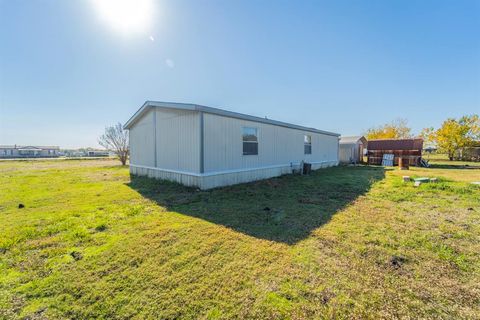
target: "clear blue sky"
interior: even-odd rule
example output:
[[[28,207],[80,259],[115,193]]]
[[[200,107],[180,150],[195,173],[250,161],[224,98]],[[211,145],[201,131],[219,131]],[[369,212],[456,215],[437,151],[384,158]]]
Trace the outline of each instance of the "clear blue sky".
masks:
[[[0,0],[0,144],[49,144],[65,147],[96,146],[98,137],[106,125],[125,121],[147,100],[191,102],[337,132],[347,135],[359,134],[369,127],[382,124],[399,117],[406,118],[417,133],[423,127],[439,125],[445,118],[480,112],[480,1],[392,1],[228,1],[190,0],[155,1],[145,17],[127,26],[115,24],[115,17],[108,19],[93,0],[17,0]]]

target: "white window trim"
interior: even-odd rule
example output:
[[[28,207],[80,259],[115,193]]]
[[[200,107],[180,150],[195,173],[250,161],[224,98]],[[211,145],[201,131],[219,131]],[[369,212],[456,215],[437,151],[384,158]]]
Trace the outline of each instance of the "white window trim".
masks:
[[[259,133],[260,131],[258,127],[246,126],[242,126],[241,138],[242,140],[242,156],[258,156],[259,154]],[[256,131],[257,142],[248,141],[244,141],[243,138],[243,132],[245,128],[251,129],[255,129]],[[245,143],[256,143],[257,145],[257,153],[255,154],[245,154],[243,150],[243,144]]]
[[[304,154],[307,155],[311,155],[312,153],[312,135],[304,134],[303,138],[304,142]],[[306,146],[309,145],[310,147],[310,153],[306,153],[305,150],[305,146]],[[308,137],[306,136],[310,137],[310,143],[305,142],[305,137]]]

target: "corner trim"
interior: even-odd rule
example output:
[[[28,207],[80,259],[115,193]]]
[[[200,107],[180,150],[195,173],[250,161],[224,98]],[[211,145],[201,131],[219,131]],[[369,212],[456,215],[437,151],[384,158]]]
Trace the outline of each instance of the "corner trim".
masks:
[[[199,113],[200,117],[200,156],[199,154],[200,160],[199,158],[200,162],[200,174],[203,174],[204,172],[204,113],[202,112]]]
[[[157,112],[155,108],[153,111],[153,117],[154,135],[154,163],[156,168],[158,164],[157,163],[157,122],[156,120],[157,116]]]

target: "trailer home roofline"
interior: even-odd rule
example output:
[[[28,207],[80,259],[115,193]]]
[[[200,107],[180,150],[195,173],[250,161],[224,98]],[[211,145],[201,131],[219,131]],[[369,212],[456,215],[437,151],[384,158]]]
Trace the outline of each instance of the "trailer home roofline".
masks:
[[[175,109],[195,111],[213,114],[222,116],[232,118],[274,125],[289,128],[322,134],[339,137],[340,134],[302,126],[283,122],[259,117],[244,114],[200,105],[183,103],[164,102],[152,101],[146,101],[142,106],[124,125],[124,129],[129,129],[149,110],[155,107],[169,109]]]

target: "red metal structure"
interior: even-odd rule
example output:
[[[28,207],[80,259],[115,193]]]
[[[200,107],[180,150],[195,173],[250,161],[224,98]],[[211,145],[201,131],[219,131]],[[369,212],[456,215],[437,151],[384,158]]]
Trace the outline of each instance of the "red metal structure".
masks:
[[[420,162],[422,155],[423,143],[423,139],[419,138],[414,138],[410,139],[390,139],[368,140],[367,154],[368,164],[379,165],[382,163],[383,154],[394,154],[394,165],[398,165],[399,158],[402,158],[402,162],[406,165],[415,166],[420,166]]]

